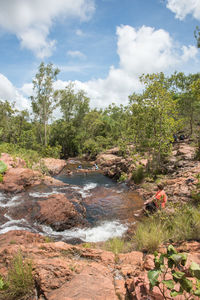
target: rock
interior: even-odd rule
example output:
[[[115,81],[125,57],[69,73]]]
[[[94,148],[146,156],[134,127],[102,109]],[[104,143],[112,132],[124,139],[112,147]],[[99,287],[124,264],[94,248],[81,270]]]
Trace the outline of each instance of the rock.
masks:
[[[119,162],[123,159],[122,158],[112,154],[101,154],[97,156],[97,158],[96,162],[99,166],[104,167],[108,167],[112,166],[118,162]]]
[[[186,160],[190,160],[194,158],[195,152],[195,147],[192,146],[187,143],[181,143],[180,142],[179,147],[177,151],[176,156],[180,156],[184,159]]]
[[[8,154],[6,153],[2,153],[0,159],[1,160],[6,164],[8,169],[13,168],[26,168],[26,162],[22,159],[18,157],[14,158]]]
[[[36,217],[38,221],[38,222],[51,226],[54,230],[58,231],[62,231],[66,229],[70,229],[70,228],[75,226],[79,226],[83,224],[83,218],[76,210],[74,205],[62,194],[53,194],[43,200],[37,202],[40,208],[40,210],[37,216]]]
[[[48,170],[48,172],[52,175],[56,175],[60,173],[67,164],[66,164],[65,160],[50,158],[44,158],[42,159],[41,160],[41,161],[45,166]]]
[[[10,168],[6,173],[3,178],[3,183],[0,183],[0,190],[2,190],[6,192],[19,192],[23,191],[25,187],[39,184],[42,180],[40,172],[31,170],[32,169],[18,168]]]

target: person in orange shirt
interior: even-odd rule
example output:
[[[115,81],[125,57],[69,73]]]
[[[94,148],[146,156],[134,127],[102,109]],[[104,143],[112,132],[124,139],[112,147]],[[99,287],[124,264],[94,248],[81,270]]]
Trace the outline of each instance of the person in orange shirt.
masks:
[[[164,209],[167,201],[167,196],[164,190],[164,188],[162,184],[158,184],[157,186],[158,190],[151,200],[149,202],[149,200],[144,203],[145,205],[145,211],[151,212],[155,212],[158,209]]]
[[[158,192],[157,190],[155,197],[154,195],[153,201],[155,204],[156,208],[165,208],[165,207],[167,200],[167,196],[164,190],[164,188],[162,184],[158,184],[157,186],[158,188]]]

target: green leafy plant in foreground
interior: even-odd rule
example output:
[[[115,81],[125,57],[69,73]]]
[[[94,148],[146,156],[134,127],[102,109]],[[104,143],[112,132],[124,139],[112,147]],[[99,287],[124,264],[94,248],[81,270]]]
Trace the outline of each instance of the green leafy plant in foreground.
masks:
[[[185,267],[187,259],[187,254],[183,253],[178,253],[172,245],[169,245],[166,254],[161,254],[159,255],[156,251],[154,254],[154,269],[148,272],[148,277],[150,284],[150,290],[153,290],[154,287],[157,286],[163,296],[163,299],[172,299],[179,295],[183,295],[187,299],[193,299],[194,296],[200,297],[200,266],[193,261],[189,268],[189,274]],[[187,278],[190,277],[191,279]]]

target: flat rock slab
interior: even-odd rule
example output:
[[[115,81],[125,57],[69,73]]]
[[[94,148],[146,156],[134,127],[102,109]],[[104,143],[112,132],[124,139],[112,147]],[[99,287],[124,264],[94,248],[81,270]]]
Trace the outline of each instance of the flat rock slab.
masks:
[[[108,270],[107,268],[99,264],[94,264],[87,266],[69,282],[67,282],[60,288],[56,290],[47,296],[47,300],[106,300],[116,300],[118,299],[115,293],[113,282],[112,274]]]

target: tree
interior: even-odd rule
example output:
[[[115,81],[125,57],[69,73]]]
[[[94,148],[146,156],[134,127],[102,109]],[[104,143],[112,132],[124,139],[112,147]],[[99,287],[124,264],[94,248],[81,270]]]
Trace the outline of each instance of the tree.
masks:
[[[195,122],[198,120],[199,112],[198,105],[199,99],[198,95],[199,91],[198,84],[199,86],[200,73],[186,75],[182,72],[178,73],[175,72],[169,79],[169,81],[174,92],[174,96],[177,100],[179,108],[179,118],[183,118],[181,119],[184,120],[184,126],[186,131],[188,131],[189,135],[193,134]]]
[[[32,106],[33,112],[37,121],[39,122],[40,126],[39,125],[40,131],[40,139],[43,145],[46,146],[48,142],[47,131],[48,122],[56,105],[56,99],[54,96],[53,82],[55,81],[57,76],[59,72],[59,68],[54,68],[52,64],[50,63],[46,65],[42,62],[39,67],[38,72],[33,80],[33,91],[34,95],[31,96]],[[41,130],[41,126],[44,128]]]
[[[176,104],[176,100],[174,100],[171,93],[168,89],[168,84],[163,73],[158,73],[160,74],[143,75],[140,79],[145,88],[143,94],[138,96],[134,95],[129,97],[132,101],[132,119],[135,124],[133,127],[135,131],[136,140],[140,147],[147,151],[152,159],[151,165],[155,171],[162,166],[163,158],[169,153],[170,147],[170,143],[173,139],[173,134],[176,130],[177,123],[176,118],[177,109]]]

